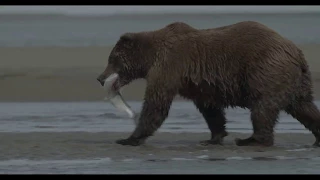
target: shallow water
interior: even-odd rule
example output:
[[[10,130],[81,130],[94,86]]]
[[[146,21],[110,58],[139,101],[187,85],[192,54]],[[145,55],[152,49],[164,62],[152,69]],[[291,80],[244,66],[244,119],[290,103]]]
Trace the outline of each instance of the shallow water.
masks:
[[[53,173],[80,174],[165,174],[231,174],[245,174],[249,173],[256,174],[309,174],[313,173],[316,174],[320,172],[317,168],[320,164],[320,160],[286,160],[270,161],[248,160],[236,160],[218,161],[214,162],[209,160],[175,160],[162,161],[156,162],[148,161],[144,162],[132,160],[131,159],[120,161],[113,161],[108,158],[103,159],[89,160],[67,160],[45,161],[33,161],[27,160],[7,161],[3,162],[6,167],[0,164],[0,170],[9,173],[16,173],[18,168],[20,172],[27,173],[36,173],[35,168],[39,172],[49,174]],[[82,165],[82,169],[78,167]],[[292,168],[284,168],[289,166]],[[247,171],[250,167],[250,172]],[[302,169],[301,166],[305,166]]]
[[[309,146],[314,140],[313,136],[297,121],[284,113],[281,114],[276,130],[277,141],[275,147],[265,148],[238,147],[234,145],[232,138],[249,136],[252,131],[248,110],[238,109],[228,109],[227,114],[228,121],[227,128],[229,132],[234,132],[226,138],[225,146],[200,146],[197,142],[209,137],[209,132],[204,120],[191,102],[174,102],[168,118],[155,136],[145,145],[138,147],[119,146],[113,142],[117,139],[126,137],[134,130],[134,122],[124,113],[118,111],[107,102],[85,102],[69,103],[51,102],[49,103],[0,103],[0,138],[2,142],[0,146],[0,173],[93,173],[97,174],[108,173],[124,174],[131,173],[170,173],[175,174],[184,173],[213,174],[266,173],[272,174],[283,173],[320,173],[320,149]],[[128,102],[137,113],[141,108],[142,102]]]
[[[0,121],[1,123],[0,132],[72,132],[76,131],[95,132],[128,132],[134,129],[134,122],[124,112],[120,112],[107,102],[69,103],[53,103],[0,103]],[[204,120],[193,104],[189,102],[174,102],[168,118],[159,130],[159,132],[190,132],[194,133],[209,132],[206,124]],[[252,129],[249,111],[241,109],[229,109],[226,111],[228,121],[227,128],[229,132],[251,133]],[[308,133],[308,131],[296,120],[284,113],[281,113],[280,120],[276,127],[276,132],[283,133],[291,132],[296,133]],[[139,112],[143,102],[128,102],[135,112]]]

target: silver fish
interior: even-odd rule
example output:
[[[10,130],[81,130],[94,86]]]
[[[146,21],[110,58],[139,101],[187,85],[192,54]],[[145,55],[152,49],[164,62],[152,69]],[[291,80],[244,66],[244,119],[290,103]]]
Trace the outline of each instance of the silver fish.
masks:
[[[138,123],[138,118],[135,113],[127,103],[122,96],[119,91],[114,91],[114,89],[112,87],[113,83],[117,80],[118,76],[117,72],[113,74],[111,74],[105,81],[104,86],[103,86],[107,93],[105,100],[110,101],[113,106],[119,110],[122,111],[126,112],[129,116],[130,118],[134,119],[135,124],[137,125]]]

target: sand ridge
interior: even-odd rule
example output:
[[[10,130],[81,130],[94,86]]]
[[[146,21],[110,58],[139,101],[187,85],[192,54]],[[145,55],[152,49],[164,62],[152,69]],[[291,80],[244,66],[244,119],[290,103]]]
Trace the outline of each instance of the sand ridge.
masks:
[[[102,101],[104,97],[104,93],[96,78],[106,67],[109,54],[113,47],[30,47],[8,48],[0,48],[1,59],[0,74],[0,102],[51,101]],[[314,84],[314,90],[316,99],[320,99],[320,63],[319,59],[320,45],[314,45],[300,45],[309,63],[313,78]],[[138,80],[123,88],[122,93],[127,100],[142,100],[146,86],[144,80]]]

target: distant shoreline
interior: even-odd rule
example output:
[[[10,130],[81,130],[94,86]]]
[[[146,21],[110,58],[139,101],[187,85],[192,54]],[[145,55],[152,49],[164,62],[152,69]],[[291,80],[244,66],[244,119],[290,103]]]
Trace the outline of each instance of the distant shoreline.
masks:
[[[10,19],[14,20],[23,19],[44,19],[48,18],[52,19],[84,19],[88,19],[92,18],[97,19],[97,18],[108,19],[126,19],[134,17],[137,18],[163,17],[168,16],[177,16],[175,17],[184,16],[182,17],[189,16],[213,16],[217,15],[230,16],[248,15],[261,16],[287,16],[316,15],[320,15],[320,12],[309,12],[277,12],[276,13],[270,12],[213,12],[188,12],[190,13],[181,12],[173,13],[175,12],[163,13],[158,12],[150,13],[130,13],[108,14],[77,14],[55,13],[0,13],[1,17],[0,20]]]

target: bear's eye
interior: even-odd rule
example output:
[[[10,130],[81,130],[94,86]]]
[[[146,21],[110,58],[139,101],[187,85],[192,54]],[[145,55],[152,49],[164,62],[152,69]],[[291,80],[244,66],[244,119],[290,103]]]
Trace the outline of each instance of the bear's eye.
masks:
[[[108,59],[109,64],[114,64],[114,58],[110,57],[109,56],[109,61]]]
[[[114,55],[112,53],[109,58],[109,63],[111,64],[115,64],[118,58]]]
[[[109,60],[109,64],[113,66],[113,67],[118,69],[121,68],[121,62],[120,58],[112,57],[110,57]]]

